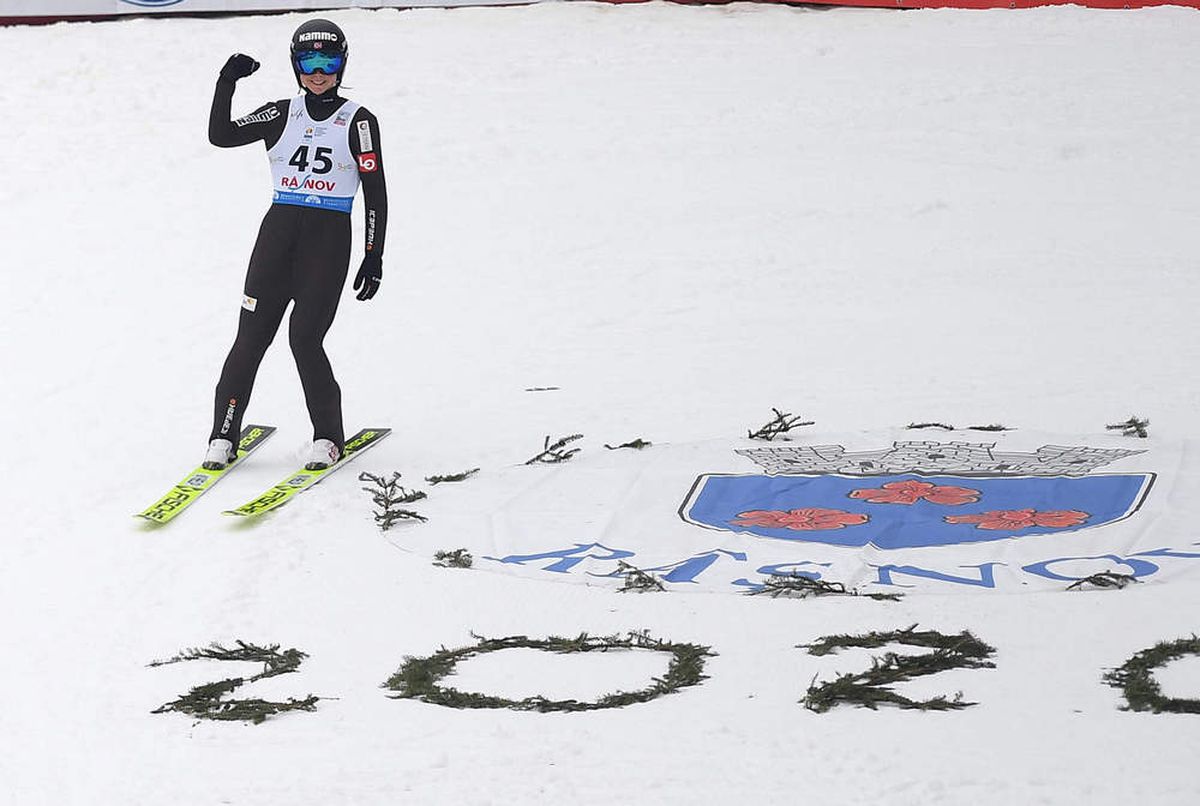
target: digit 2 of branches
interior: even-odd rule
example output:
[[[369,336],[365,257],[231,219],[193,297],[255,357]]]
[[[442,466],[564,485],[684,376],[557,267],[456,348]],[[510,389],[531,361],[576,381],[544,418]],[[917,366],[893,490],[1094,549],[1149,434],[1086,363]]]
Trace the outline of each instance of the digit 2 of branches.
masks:
[[[872,667],[865,672],[839,675],[836,679],[817,685],[815,678],[802,702],[807,709],[823,714],[839,704],[847,703],[876,710],[880,704],[890,704],[900,708],[927,711],[959,710],[978,703],[963,701],[961,691],[951,699],[943,695],[922,701],[911,699],[894,691],[891,686],[920,677],[955,668],[995,668],[990,659],[996,650],[967,631],[952,636],[933,630],[917,632],[915,624],[906,629],[887,632],[872,632],[856,636],[848,635],[827,636],[812,644],[800,645],[814,655],[826,655],[845,647],[878,648],[892,643],[933,648],[933,653],[905,657],[889,651],[881,657],[872,657]]]
[[[263,647],[237,640],[237,648],[227,648],[215,643],[206,648],[186,649],[170,659],[150,662],[149,666],[154,667],[195,660],[263,662],[263,671],[248,678],[237,677],[197,686],[175,700],[151,711],[156,714],[178,712],[200,719],[224,721],[243,721],[258,725],[273,715],[289,711],[315,711],[320,698],[310,695],[302,699],[289,698],[286,702],[275,702],[256,698],[229,700],[223,698],[244,684],[296,671],[307,654],[293,648],[280,653],[278,643]]]

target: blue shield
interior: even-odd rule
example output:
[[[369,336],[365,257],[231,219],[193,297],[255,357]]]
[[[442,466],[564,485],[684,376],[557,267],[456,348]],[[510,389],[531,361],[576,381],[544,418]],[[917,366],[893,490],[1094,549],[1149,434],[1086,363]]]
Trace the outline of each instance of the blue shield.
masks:
[[[882,476],[814,475],[702,475],[679,512],[685,521],[702,527],[774,539],[857,547],[872,545],[883,550],[964,544],[1059,533],[1100,526],[1127,518],[1141,506],[1153,483],[1154,474],[1101,474],[1079,477],[990,476],[980,477],[906,473]]]

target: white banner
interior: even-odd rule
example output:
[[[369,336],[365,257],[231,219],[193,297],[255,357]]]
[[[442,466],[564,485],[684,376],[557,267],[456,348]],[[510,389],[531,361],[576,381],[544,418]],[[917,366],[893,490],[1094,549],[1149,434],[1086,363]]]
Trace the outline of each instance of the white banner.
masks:
[[[341,8],[372,8],[511,4],[512,0],[402,0],[310,0],[0,0],[0,17],[26,17],[136,15],[165,13],[278,11]]]
[[[668,589],[745,594],[801,578],[867,593],[995,593],[1063,590],[1099,574],[1096,584],[1142,581],[1196,583],[1200,561],[1194,502],[1200,499],[1200,456],[1194,445],[1108,436],[959,432],[926,436],[904,431],[806,436],[794,442],[758,443],[748,441],[654,446],[643,451],[591,451],[561,466],[513,468],[497,477],[500,492],[472,501],[467,483],[419,529],[395,530],[396,546],[423,553],[462,545],[474,556],[476,568],[588,585],[620,586],[633,566],[656,578]]]

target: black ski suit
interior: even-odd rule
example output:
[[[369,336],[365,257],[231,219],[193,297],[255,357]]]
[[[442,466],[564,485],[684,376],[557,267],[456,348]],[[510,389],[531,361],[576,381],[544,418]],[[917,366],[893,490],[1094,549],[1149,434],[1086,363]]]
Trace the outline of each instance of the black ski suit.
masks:
[[[313,428],[313,440],[325,438],[344,448],[341,394],[322,343],[335,315],[348,271],[351,242],[350,215],[336,210],[273,202],[262,221],[245,280],[244,297],[236,338],[225,362],[216,389],[213,428],[209,439],[226,438],[236,444],[259,364],[278,329],[289,302],[295,302],[289,322],[289,341],[297,366]],[[358,137],[349,137],[363,191],[366,227],[364,269],[372,262],[379,274],[387,222],[387,200],[377,119],[361,106],[350,121],[350,132],[365,121],[371,139],[362,138],[370,153],[362,151]],[[268,103],[238,121],[230,120],[235,81],[222,77],[217,83],[209,120],[209,142],[220,147],[235,147],[263,140],[269,152],[283,135],[288,121],[289,99]],[[305,92],[305,107],[313,121],[326,122],[346,103],[334,88],[320,95]]]

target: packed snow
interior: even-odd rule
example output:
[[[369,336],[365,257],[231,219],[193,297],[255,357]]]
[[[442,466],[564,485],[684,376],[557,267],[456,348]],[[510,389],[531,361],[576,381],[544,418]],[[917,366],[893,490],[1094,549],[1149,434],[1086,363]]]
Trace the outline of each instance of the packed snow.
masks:
[[[295,469],[311,434],[285,338],[267,354],[247,419],[281,429],[256,454],[169,526],[156,529],[131,518],[201,460],[210,424],[213,386],[236,327],[245,265],[271,190],[261,147],[218,151],[205,140],[214,76],[232,51],[254,54],[264,67],[238,85],[235,114],[294,92],[286,43],[304,15],[83,23],[0,29],[0,50],[10,56],[0,204],[2,409],[8,428],[0,593],[0,802],[16,804],[547,804],[797,802],[856,804],[1197,804],[1197,715],[1132,713],[1100,676],[1141,649],[1200,632],[1194,573],[1106,591],[779,600],[687,590],[619,595],[613,585],[554,582],[477,559],[470,571],[431,566],[431,550],[460,547],[443,524],[540,484],[558,492],[566,546],[573,502],[591,502],[589,481],[619,459],[601,447],[643,436],[659,451],[741,440],[777,406],[816,421],[798,439],[901,427],[911,422],[997,423],[1182,456],[1148,540],[1181,550],[1192,547],[1200,351],[1194,321],[1199,292],[1200,18],[1194,10],[913,11],[567,3],[492,9],[330,12],[352,42],[346,93],[380,117],[392,208],[382,290],[367,304],[346,295],[326,344],[343,390],[347,428],[391,426],[389,439],[279,512],[245,524],[220,515]],[[606,635],[646,629],[656,637],[712,647],[703,684],[627,708],[572,714],[456,709],[390,697],[381,685],[405,660],[486,637]],[[819,715],[800,705],[810,683],[869,666],[869,649],[815,657],[796,647],[827,635],[912,626],[954,633],[968,629],[996,648],[995,669],[949,671],[902,687],[912,697],[960,692],[977,706],[946,714],[843,706]],[[644,685],[666,667],[654,652],[559,657],[512,649],[461,663],[454,685],[502,696],[592,697]],[[186,648],[241,640],[307,652],[300,671],[242,687],[235,697],[323,697],[316,710],[245,725],[150,713],[194,685],[258,671],[257,666],[203,661],[148,667]],[[357,472],[392,473],[429,492],[428,522],[378,530]],[[579,456],[557,467],[523,467],[546,437],[584,433]],[[1193,656],[1158,673],[1168,695],[1200,698],[1200,665]],[[1122,440],[1104,427],[1134,414],[1151,418],[1151,438]],[[460,484],[428,488],[423,477],[478,467],[481,473]]]

